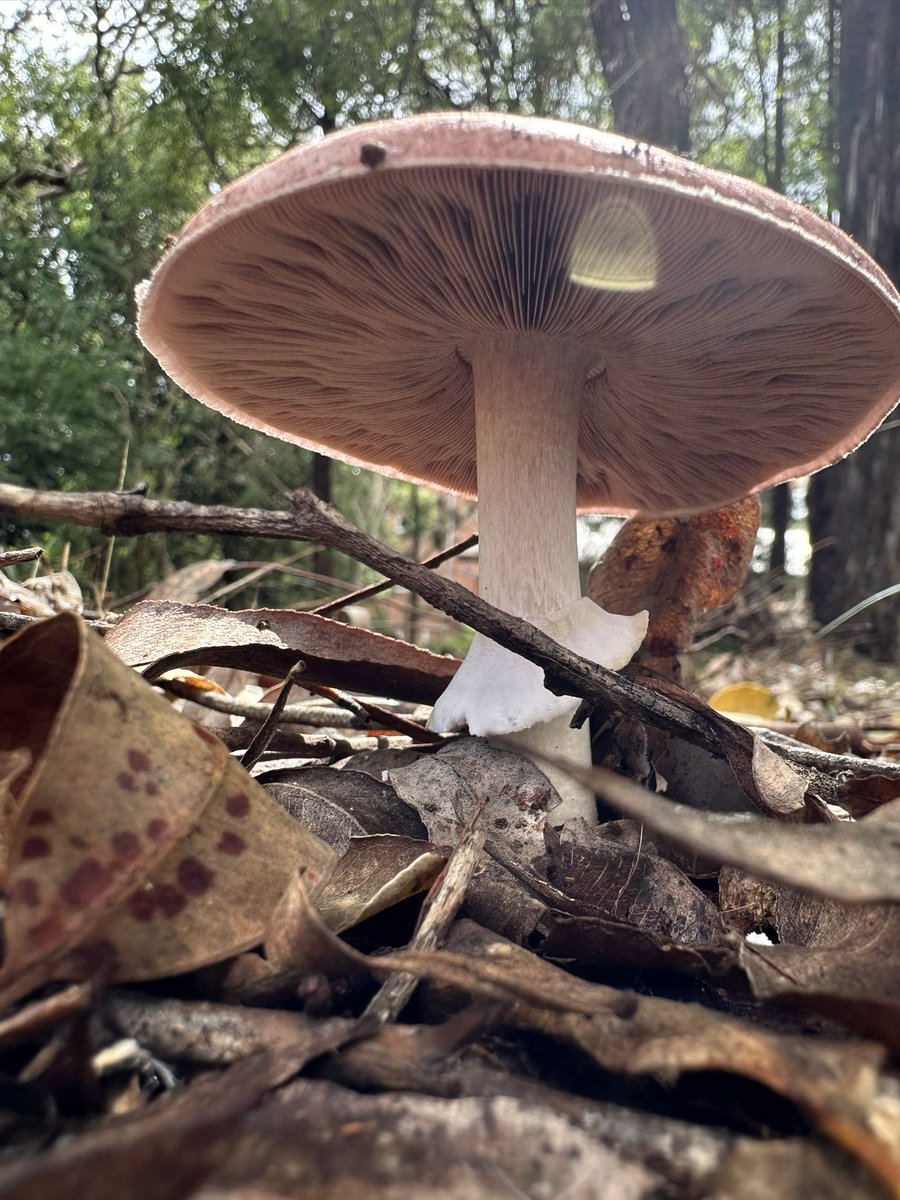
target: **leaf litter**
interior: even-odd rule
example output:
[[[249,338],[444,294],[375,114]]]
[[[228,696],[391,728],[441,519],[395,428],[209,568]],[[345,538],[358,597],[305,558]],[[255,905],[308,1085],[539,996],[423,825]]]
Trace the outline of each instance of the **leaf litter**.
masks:
[[[1,1114],[0,1198],[261,1196],[344,1197],[557,1195],[603,1197],[900,1196],[900,1083],[897,1078],[900,820],[881,758],[854,759],[846,742],[768,743],[669,683],[652,684],[643,722],[627,710],[604,759],[641,781],[598,770],[584,777],[613,810],[599,826],[554,827],[555,792],[531,762],[474,738],[436,744],[379,732],[359,751],[348,727],[296,733],[287,752],[271,747],[250,776],[238,764],[241,726],[216,730],[191,723],[123,662],[166,667],[219,664],[279,679],[299,657],[312,664],[307,683],[358,692],[402,716],[441,692],[456,661],[305,614],[240,613],[169,602],[136,607],[103,642],[70,613],[30,627],[0,648],[0,790],[6,909],[0,1037],[10,1096]],[[636,552],[650,557],[663,625],[682,639],[720,592],[700,579],[680,610],[672,580],[654,576],[666,554],[644,531]],[[734,572],[747,514],[723,516],[704,535],[710,544],[734,532],[722,578]],[[700,754],[671,783],[661,768],[665,741]],[[711,761],[730,779],[732,813],[707,803]],[[852,817],[838,822],[828,805],[841,802]]]

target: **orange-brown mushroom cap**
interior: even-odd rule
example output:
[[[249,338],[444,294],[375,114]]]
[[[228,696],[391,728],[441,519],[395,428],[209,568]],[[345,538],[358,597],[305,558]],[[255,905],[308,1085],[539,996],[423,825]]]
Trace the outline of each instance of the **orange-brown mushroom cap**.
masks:
[[[165,369],[187,392],[238,421],[336,457],[463,494],[476,494],[474,394],[465,346],[497,331],[558,336],[592,358],[580,410],[578,502],[587,511],[674,513],[710,508],[827,465],[856,447],[892,408],[900,392],[900,297],[882,271],[840,230],[775,193],[630,140],[558,122],[484,114],[440,114],[362,126],[290,152],[223,190],[188,223],[141,296],[140,335]]]

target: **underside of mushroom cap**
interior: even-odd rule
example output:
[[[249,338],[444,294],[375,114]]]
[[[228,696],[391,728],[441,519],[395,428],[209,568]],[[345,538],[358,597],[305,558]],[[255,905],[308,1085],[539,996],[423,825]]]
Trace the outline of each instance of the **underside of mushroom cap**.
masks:
[[[474,395],[466,345],[490,332],[531,332],[563,339],[594,364],[585,377],[580,417],[578,503],[584,511],[679,513],[715,507],[779,481],[823,467],[857,446],[890,410],[900,392],[900,299],[883,273],[839,230],[772,192],[623,139],[551,121],[452,113],[362,127],[287,154],[226,189],[189,223],[143,293],[139,332],[162,365],[188,392],[239,421],[351,462],[463,494],[476,494]]]

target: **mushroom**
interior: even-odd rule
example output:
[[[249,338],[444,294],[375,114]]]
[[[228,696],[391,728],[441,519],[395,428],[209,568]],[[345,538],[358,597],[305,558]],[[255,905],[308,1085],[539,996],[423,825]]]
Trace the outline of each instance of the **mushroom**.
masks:
[[[883,272],[841,231],[775,193],[645,145],[561,122],[486,114],[438,114],[361,126],[287,153],[226,188],[191,219],[141,294],[140,335],[165,370],[192,395],[241,422],[338,458],[479,499],[480,593],[498,607],[527,618],[570,648],[611,668],[625,665],[640,641],[647,616],[611,617],[579,594],[575,510],[624,514],[680,515],[712,508],[827,465],[857,446],[890,410],[900,392],[900,298]],[[578,700],[546,692],[539,669],[477,635],[468,657],[435,709],[433,725],[487,734],[517,731],[522,745],[587,758],[586,732],[567,729]],[[566,789],[563,817],[594,812],[586,794]]]

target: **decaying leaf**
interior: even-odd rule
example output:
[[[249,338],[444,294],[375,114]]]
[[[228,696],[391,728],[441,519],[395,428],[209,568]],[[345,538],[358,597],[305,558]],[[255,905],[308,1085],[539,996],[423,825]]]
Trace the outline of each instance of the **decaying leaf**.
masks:
[[[592,787],[604,800],[675,843],[723,863],[741,867],[760,877],[830,898],[855,903],[900,902],[900,832],[900,805],[893,804],[881,810],[881,820],[811,826],[785,824],[753,816],[706,813],[667,800],[608,771],[567,766],[574,777]]]
[[[74,575],[66,569],[35,576],[20,583],[14,583],[0,571],[0,609],[19,613],[37,618],[49,617],[59,612],[71,610],[81,612],[83,608],[83,599],[80,586]]]
[[[439,844],[453,845],[477,804],[485,801],[480,826],[489,840],[500,838],[510,853],[525,864],[544,852],[543,827],[547,815],[559,799],[544,775],[530,762],[519,754],[497,749],[481,739],[462,738],[406,767],[391,771],[388,778],[400,797],[415,808],[427,828],[430,840]]]
[[[266,768],[257,773],[257,779],[300,821],[308,824],[309,803],[304,809],[300,793],[309,798],[316,796],[344,810],[355,826],[352,832],[358,834],[392,833],[421,839],[426,837],[426,827],[411,806],[399,797],[391,785],[382,781],[380,770],[376,776],[350,766],[357,760],[365,757],[364,753],[349,759],[341,770],[325,767],[308,767],[276,770]],[[405,762],[404,751],[375,751],[376,754],[387,755],[390,762]],[[413,762],[419,756],[412,754]]]
[[[868,1113],[883,1102],[879,1073],[885,1052],[874,1043],[834,1041],[776,1034],[754,1024],[696,1005],[627,993],[581,980],[467,921],[458,922],[445,950],[430,952],[407,951],[366,958],[340,943],[324,927],[310,905],[302,900],[297,914],[323,946],[331,943],[333,965],[342,973],[361,968],[379,972],[405,971],[430,980],[426,1011],[441,1018],[472,998],[503,1002],[503,1023],[538,1032],[575,1045],[606,1071],[652,1075],[666,1083],[697,1071],[724,1071],[752,1080],[793,1101],[830,1137],[849,1150],[892,1190],[900,1189],[900,1147],[870,1129]]]
[[[148,601],[156,602],[194,603],[217,584],[227,572],[238,564],[232,559],[206,559],[193,562],[184,567],[169,574],[154,587],[147,596]]]
[[[432,704],[458,669],[459,659],[432,653],[395,639],[310,613],[268,609],[230,611],[210,606],[147,601],[133,607],[106,637],[109,647],[131,666],[154,664],[147,677],[155,677],[174,667],[203,664],[235,667],[281,678],[300,658],[307,665],[303,677],[313,683]]]
[[[483,920],[515,941],[525,941],[536,927],[546,907],[542,900],[527,892],[506,868],[510,863],[526,870],[544,851],[543,829],[547,813],[555,805],[558,795],[538,769],[522,756],[497,749],[481,739],[463,738],[442,748],[436,755],[423,756],[410,765],[387,773],[399,796],[419,814],[433,843],[453,847],[461,830],[479,805],[483,805],[478,826],[486,837],[491,858],[484,860],[468,888],[464,910],[474,919]],[[497,847],[502,847],[503,857],[498,861]]]
[[[724,903],[732,905],[724,919],[733,927],[769,928],[777,944],[740,943],[740,962],[755,995],[762,1000],[775,1000],[827,1014],[867,1036],[877,1038],[896,1052],[900,1051],[900,904],[851,904],[800,892],[789,886],[763,883],[738,871],[729,871],[719,885]],[[884,823],[888,839],[895,839],[896,815],[884,809],[863,822],[872,830]]]
[[[245,1122],[243,1136],[235,1141],[229,1159],[216,1170],[210,1182],[224,1189],[249,1185],[295,1200],[495,1200],[537,1196],[559,1196],[571,1200],[597,1200],[597,1179],[604,1179],[604,1200],[649,1200],[659,1193],[659,1176],[649,1168],[630,1162],[558,1114],[506,1096],[442,1099],[406,1093],[366,1097],[328,1083],[300,1079],[286,1088]]]
[[[437,877],[446,862],[446,855],[441,853],[430,843],[394,835],[382,834],[353,838],[346,852],[336,863],[330,879],[322,887],[316,897],[317,908],[326,924],[336,932],[340,932],[412,896],[426,892]]]
[[[652,845],[630,846],[603,836],[603,826],[596,830],[564,829],[558,837],[550,830],[546,831],[547,854],[544,866],[548,880],[567,896],[580,902],[586,907],[581,915],[606,917],[648,932],[670,942],[695,943],[714,943],[721,940],[724,932],[717,907],[674,864],[659,856]]]
[[[300,864],[314,883],[331,870],[333,852],[294,821],[249,778],[213,736],[177,714],[73,614],[64,614],[21,631],[0,650],[0,752],[26,748],[34,762],[18,797],[19,809],[10,837],[5,955],[0,980],[0,993],[7,1002],[46,981],[56,979],[147,979],[216,961],[256,944],[283,888]]]
[[[900,1052],[900,905],[850,906],[777,889],[775,897],[774,928],[780,937],[778,945],[742,944],[740,962],[758,999],[776,999],[826,1014]]]
[[[663,1178],[661,1196],[708,1198],[718,1200],[807,1200],[873,1200],[873,1181],[853,1160],[825,1142],[776,1137],[771,1131],[764,1140],[738,1135],[723,1128],[666,1117],[542,1084],[525,1075],[488,1066],[481,1055],[459,1053],[461,1035],[471,1034],[478,1010],[466,1009],[438,1025],[386,1027],[373,1037],[347,1045],[323,1067],[327,1077],[365,1091],[383,1089],[427,1092],[432,1095],[507,1095],[529,1103],[539,1110],[556,1112],[632,1162],[642,1163]]]
[[[663,696],[671,695],[687,708],[693,710],[719,742],[724,759],[744,797],[758,810],[782,820],[796,821],[807,819],[822,820],[821,807],[813,793],[807,773],[774,751],[748,729],[713,710],[701,700],[666,680],[644,680],[647,686]],[[708,756],[705,750],[685,743],[687,756],[699,761]]]
[[[640,665],[675,680],[679,679],[678,654],[689,649],[699,620],[707,612],[729,602],[743,582],[753,553],[760,512],[758,497],[752,496],[726,507],[688,517],[647,520],[632,518],[623,525],[608,550],[591,571],[587,592],[595,602],[613,613],[630,613],[645,608],[650,612],[649,629],[637,659]]]
[[[430,968],[422,955],[416,965],[433,979],[441,979],[444,969],[467,961],[473,976],[470,991],[489,983],[519,992],[503,1019],[575,1044],[605,1069],[627,1073],[649,1073],[667,1082],[694,1071],[726,1071],[754,1080],[796,1103],[827,1135],[859,1158],[893,1195],[900,1189],[900,1146],[889,1130],[884,1137],[871,1130],[869,1112],[891,1096],[881,1097],[877,1072],[884,1052],[873,1043],[831,1041],[773,1034],[758,1026],[693,1005],[619,992],[581,981],[466,922],[460,922],[446,954],[433,956],[444,960]],[[451,983],[454,990],[464,987],[461,971]]]

